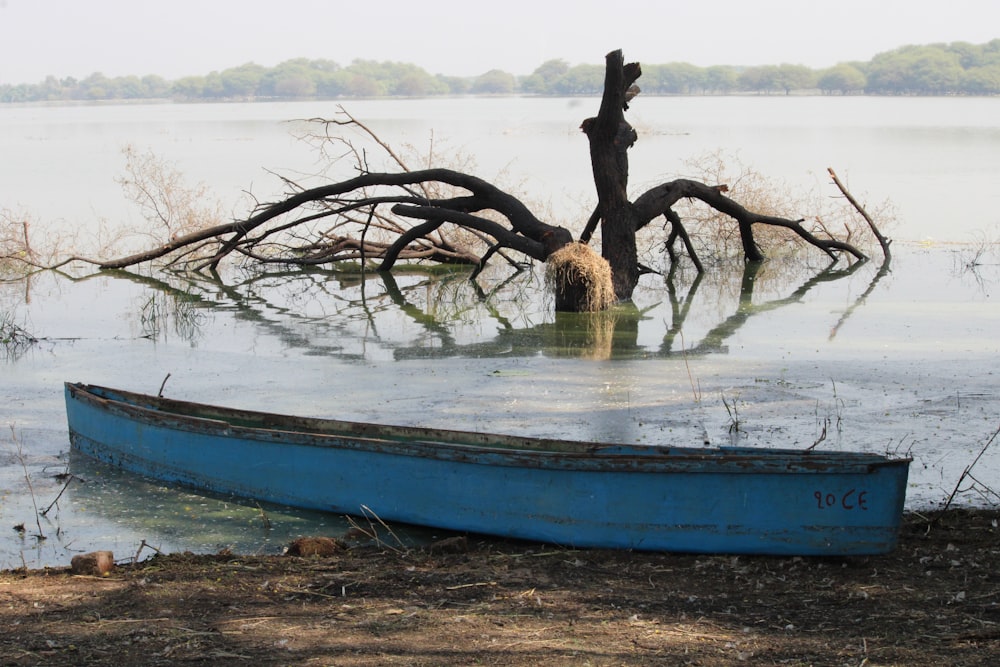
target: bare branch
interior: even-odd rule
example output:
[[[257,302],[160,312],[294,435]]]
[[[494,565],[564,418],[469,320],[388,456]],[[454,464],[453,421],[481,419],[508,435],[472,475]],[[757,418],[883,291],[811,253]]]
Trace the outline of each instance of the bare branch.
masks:
[[[658,215],[664,215],[678,201],[683,198],[697,199],[736,220],[739,225],[745,258],[749,261],[762,261],[764,256],[754,241],[752,225],[761,224],[787,228],[812,245],[822,250],[832,258],[836,258],[835,251],[845,252],[862,261],[867,260],[867,256],[851,244],[832,238],[819,238],[802,226],[803,219],[794,220],[752,212],[723,194],[729,188],[724,185],[712,186],[686,179],[678,179],[652,188],[637,198],[634,203],[639,215],[639,226],[643,227]]]
[[[828,168],[828,172],[833,180],[834,183],[849,202],[865,220],[876,238],[879,242],[882,249],[885,260],[890,260],[891,256],[890,248],[891,240],[882,235],[875,222],[867,212],[857,201],[846,188],[840,180],[832,168]]]

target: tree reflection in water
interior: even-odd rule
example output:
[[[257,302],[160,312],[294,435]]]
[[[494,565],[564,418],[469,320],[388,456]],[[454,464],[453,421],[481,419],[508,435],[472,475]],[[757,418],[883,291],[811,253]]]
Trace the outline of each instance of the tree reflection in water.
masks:
[[[119,270],[113,274],[150,288],[137,314],[145,335],[157,340],[169,332],[196,345],[211,312],[227,313],[286,346],[308,354],[360,360],[453,357],[528,357],[536,355],[598,359],[621,358],[668,358],[680,355],[715,355],[728,353],[727,341],[751,319],[802,302],[820,285],[846,279],[868,264],[856,263],[840,269],[835,262],[817,271],[792,263],[771,262],[745,263],[733,270],[685,276],[673,270],[659,280],[649,275],[636,299],[601,313],[553,313],[538,274],[530,271],[469,281],[465,272],[432,273],[416,272],[389,274],[295,269],[227,277],[180,274],[161,279]],[[889,270],[887,261],[879,268],[864,291],[831,326],[831,339],[857,307],[861,306]],[[658,319],[663,322],[658,344],[647,343]],[[686,329],[701,331],[699,335],[685,334]],[[687,326],[695,318],[699,326]]]

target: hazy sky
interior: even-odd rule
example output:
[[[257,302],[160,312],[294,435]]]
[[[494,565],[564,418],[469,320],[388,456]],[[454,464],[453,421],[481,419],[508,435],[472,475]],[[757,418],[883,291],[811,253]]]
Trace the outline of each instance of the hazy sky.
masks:
[[[960,41],[981,43],[1000,37],[1000,3],[996,0],[832,0],[617,0],[503,0],[494,3],[469,0],[169,0],[0,0],[0,83],[38,83],[48,74],[81,78],[97,71],[108,76],[158,74],[170,79],[224,69],[252,61],[269,67],[294,57],[330,59],[344,66],[356,58],[413,62],[433,73],[472,76],[496,67],[522,76],[549,58],[564,58],[572,64],[601,64],[606,52],[621,47],[627,59],[650,63],[685,61],[701,66],[797,63],[820,69],[847,60],[868,60],[877,53],[908,44]]]

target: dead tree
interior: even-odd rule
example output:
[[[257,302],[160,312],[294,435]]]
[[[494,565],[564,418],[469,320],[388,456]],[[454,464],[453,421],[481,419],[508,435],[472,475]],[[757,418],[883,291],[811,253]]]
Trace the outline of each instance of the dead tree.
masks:
[[[85,260],[108,270],[164,259],[171,265],[197,270],[214,270],[230,254],[258,264],[329,265],[352,261],[388,272],[400,261],[470,264],[474,277],[495,255],[519,265],[518,256],[545,263],[576,242],[569,229],[541,221],[520,199],[473,175],[441,168],[410,171],[397,159],[402,171],[394,173],[368,171],[365,160],[359,159],[357,177],[307,190],[288,180],[293,190],[284,200],[260,206],[244,219],[172,237],[169,241],[145,252],[108,261]],[[597,116],[584,120],[581,127],[588,139],[598,203],[578,238],[586,246],[600,224],[602,256],[609,266],[612,300],[629,300],[641,274],[635,234],[662,215],[671,229],[665,246],[672,262],[679,259],[675,248],[678,238],[699,271],[703,269],[675,205],[683,199],[697,199],[737,221],[745,260],[755,262],[765,258],[754,237],[754,225],[781,226],[834,258],[846,254],[861,262],[868,258],[852,244],[807,230],[803,221],[754,213],[726,195],[727,186],[682,179],[660,184],[630,200],[628,193],[628,151],[639,136],[624,117],[630,100],[638,93],[639,63],[625,63],[620,50],[607,54],[603,96]],[[560,272],[555,287],[558,310],[585,310],[606,307],[608,301],[593,301],[580,294],[591,289],[592,282],[577,271]],[[329,124],[352,124],[368,130],[350,115],[347,121],[322,121]],[[434,194],[444,185],[448,193]]]

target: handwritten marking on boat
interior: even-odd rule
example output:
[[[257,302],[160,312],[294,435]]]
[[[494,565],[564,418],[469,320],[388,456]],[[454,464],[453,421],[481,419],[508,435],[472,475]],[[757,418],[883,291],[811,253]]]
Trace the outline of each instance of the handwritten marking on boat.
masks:
[[[840,495],[833,493],[825,493],[819,490],[815,491],[813,495],[820,510],[839,506],[846,510],[856,510],[867,511],[867,490],[859,491],[853,488]]]

